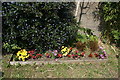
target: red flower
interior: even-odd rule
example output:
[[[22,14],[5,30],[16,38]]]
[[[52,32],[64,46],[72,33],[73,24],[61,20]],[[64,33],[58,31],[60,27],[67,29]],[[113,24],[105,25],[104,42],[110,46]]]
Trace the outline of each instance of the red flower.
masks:
[[[70,47],[70,50],[72,50],[72,47]]]
[[[87,56],[89,57],[93,57],[92,53],[91,53]]]
[[[38,57],[36,56],[32,56],[33,59],[36,59]]]
[[[27,53],[30,53],[30,51],[27,51]]]
[[[46,56],[49,56],[49,53],[46,53]]]
[[[31,50],[33,51],[28,51],[28,53],[34,54],[35,51]]]
[[[80,56],[83,56],[81,57],[85,56],[85,52],[82,52]]]
[[[96,53],[94,53],[95,57],[98,57],[98,54]]]
[[[28,51],[28,53],[34,53],[33,49],[32,51]]]
[[[56,55],[60,58],[62,57],[62,54],[60,54]]]
[[[42,54],[39,54],[39,56],[42,56]]]
[[[37,54],[36,53],[37,57],[42,57],[42,54]]]
[[[39,56],[39,54],[35,54],[38,56]]]
[[[34,55],[30,54],[28,55],[31,57]]]
[[[67,56],[70,58],[72,56],[68,54]]]

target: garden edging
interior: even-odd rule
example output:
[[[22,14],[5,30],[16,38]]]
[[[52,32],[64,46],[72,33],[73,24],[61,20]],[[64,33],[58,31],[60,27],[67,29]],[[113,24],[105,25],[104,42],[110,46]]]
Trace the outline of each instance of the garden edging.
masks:
[[[98,60],[62,60],[54,61],[56,60],[48,61],[10,61],[11,66],[12,65],[15,65],[19,63],[22,65],[28,64],[32,65],[33,64],[39,65],[40,64],[56,64],[69,63],[76,63],[80,64],[85,63],[95,63],[104,62],[108,60],[106,59],[102,60],[100,59]]]

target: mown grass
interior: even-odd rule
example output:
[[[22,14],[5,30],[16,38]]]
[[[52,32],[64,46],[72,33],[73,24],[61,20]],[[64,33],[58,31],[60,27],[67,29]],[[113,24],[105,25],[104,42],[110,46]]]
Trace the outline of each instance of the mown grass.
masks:
[[[31,65],[27,64],[28,65],[19,65],[21,64],[14,65],[10,65],[8,62],[8,61],[10,57],[10,55],[3,56],[2,65],[2,70],[4,74],[3,77],[6,78],[118,78],[118,59],[114,56],[119,53],[119,50],[116,51],[118,52],[114,52],[111,48],[107,48],[108,56],[109,56],[107,61],[103,62],[89,63],[86,62],[81,64],[75,64],[77,63],[69,64],[50,64],[34,65],[36,64]]]

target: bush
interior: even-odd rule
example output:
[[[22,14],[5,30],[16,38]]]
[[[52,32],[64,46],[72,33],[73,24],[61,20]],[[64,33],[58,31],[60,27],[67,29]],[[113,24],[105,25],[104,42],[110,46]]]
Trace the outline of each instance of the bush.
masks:
[[[77,26],[76,21],[74,18],[73,11],[75,7],[75,4],[72,2],[61,3],[57,3],[49,2],[51,3],[43,2],[15,2],[13,3],[9,2],[6,2],[2,3],[2,9],[3,15],[2,19],[3,27],[3,41],[4,43],[15,44],[22,48],[29,49],[40,49],[43,51],[51,49],[57,49],[64,45],[72,44],[74,41],[76,37]]]
[[[114,43],[119,47],[120,47],[119,43],[120,45],[120,19],[119,21],[120,13],[120,2],[113,2],[115,3],[111,2],[105,2],[101,4],[101,12],[100,13],[104,20],[105,24],[105,26],[102,31],[103,32],[102,37],[103,35],[103,38],[107,39],[111,42],[109,43]]]

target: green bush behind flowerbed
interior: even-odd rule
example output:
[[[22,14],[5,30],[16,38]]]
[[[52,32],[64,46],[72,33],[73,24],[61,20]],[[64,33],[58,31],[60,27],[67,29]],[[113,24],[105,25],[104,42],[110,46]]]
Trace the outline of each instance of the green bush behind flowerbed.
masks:
[[[99,14],[102,16],[105,27],[103,27],[102,32],[102,37],[104,42],[109,42],[106,40],[107,38],[112,45],[113,43],[116,44],[117,47],[120,47],[120,2],[113,2],[115,3],[111,2],[103,2],[105,3],[101,3],[100,7],[101,5],[101,12]]]
[[[76,36],[78,27],[76,21],[74,17],[73,11],[75,7],[75,4],[71,2],[57,3],[49,2],[51,3],[43,2],[13,2],[6,2],[2,3],[2,11],[3,15],[2,19],[3,27],[2,33],[3,31],[3,36],[2,34],[3,40],[2,38],[3,43],[8,43],[9,45],[13,45],[13,44],[22,48],[29,49],[40,49],[43,51],[51,49],[58,49],[63,45],[68,46],[68,44],[71,45],[76,39],[75,40]],[[6,51],[5,47],[4,49],[3,47],[3,51]],[[9,51],[10,53],[10,50]]]

